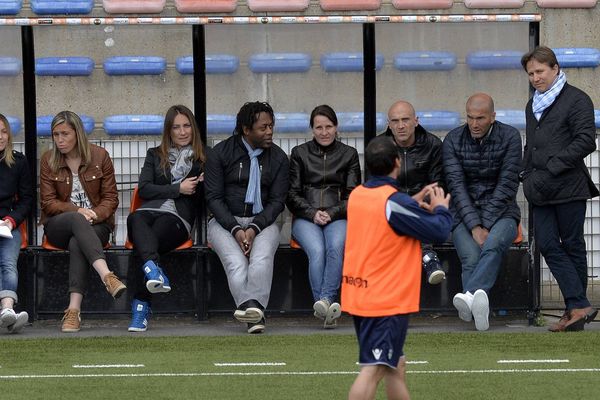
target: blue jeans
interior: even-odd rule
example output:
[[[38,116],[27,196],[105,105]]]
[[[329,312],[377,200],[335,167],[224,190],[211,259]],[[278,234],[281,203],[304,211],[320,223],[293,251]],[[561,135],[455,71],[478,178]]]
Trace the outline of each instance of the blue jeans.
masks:
[[[586,210],[586,201],[581,200],[561,204],[542,206],[533,206],[535,240],[548,266],[556,280],[563,296],[567,309],[582,308],[589,307],[590,303],[586,296],[588,273],[586,245],[584,237],[584,226]]]
[[[17,262],[21,244],[21,237],[19,229],[16,229],[12,231],[13,238],[0,238],[0,299],[7,297],[12,298],[16,303],[18,299],[16,291],[17,291],[18,279]]]
[[[453,242],[456,249],[462,265],[462,277],[463,291],[473,293],[478,289],[482,289],[488,293],[496,281],[504,255],[511,245],[517,234],[517,221],[512,218],[501,218],[492,226],[487,239],[481,248],[473,238],[470,230],[462,223],[457,226],[452,233]]]
[[[347,220],[336,220],[324,226],[320,226],[304,219],[296,218],[292,226],[292,235],[308,256],[309,264],[309,279],[315,301],[325,298],[332,302],[336,300],[341,281]]]

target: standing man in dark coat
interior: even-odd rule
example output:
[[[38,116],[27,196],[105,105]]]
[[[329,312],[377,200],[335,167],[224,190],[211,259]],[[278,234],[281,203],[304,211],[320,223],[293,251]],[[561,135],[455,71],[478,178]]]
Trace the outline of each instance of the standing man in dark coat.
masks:
[[[583,160],[596,149],[596,134],[593,103],[587,94],[567,83],[565,73],[561,71],[555,54],[549,47],[539,47],[523,56],[521,63],[536,91],[526,107],[526,142],[524,160],[524,169],[521,174],[526,198],[532,206],[534,223],[535,242],[538,246],[558,284],[565,301],[566,309],[560,320],[548,329],[553,332],[584,330],[584,324],[592,321],[597,315],[586,296],[588,266],[587,268],[586,247],[583,232],[586,210],[586,200],[598,196],[599,193]]]
[[[474,319],[476,329],[481,331],[489,328],[489,307],[488,294],[495,283],[504,255],[517,235],[520,213],[516,198],[519,185],[518,178],[521,163],[522,149],[520,133],[514,127],[495,121],[494,102],[488,94],[476,93],[469,98],[466,105],[467,123],[449,132],[443,142],[443,164],[448,191],[452,195],[451,210],[454,216],[452,239],[461,262],[463,292],[455,294],[453,301],[461,319],[468,322]]]

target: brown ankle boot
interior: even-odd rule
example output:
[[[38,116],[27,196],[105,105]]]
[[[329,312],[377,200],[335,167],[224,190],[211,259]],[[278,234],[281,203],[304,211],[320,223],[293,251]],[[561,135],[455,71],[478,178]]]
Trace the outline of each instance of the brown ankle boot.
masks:
[[[61,327],[62,332],[69,332],[67,333],[76,332],[80,331],[81,318],[80,317],[80,311],[75,309],[68,309],[63,313],[65,313],[62,320],[62,329]]]
[[[119,297],[123,294],[126,289],[126,287],[116,276],[112,271],[106,275],[104,279],[104,283],[108,292],[115,298]]]

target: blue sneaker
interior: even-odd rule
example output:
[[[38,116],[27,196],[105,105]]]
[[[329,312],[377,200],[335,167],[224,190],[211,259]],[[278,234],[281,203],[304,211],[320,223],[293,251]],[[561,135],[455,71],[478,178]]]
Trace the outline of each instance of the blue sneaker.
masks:
[[[127,331],[134,332],[142,332],[146,331],[148,326],[148,322],[150,315],[151,310],[148,302],[141,301],[134,298],[132,304],[132,319]]]
[[[150,293],[168,293],[171,289],[170,284],[168,279],[161,268],[151,260],[144,264],[143,268],[147,282],[146,283],[146,287]]]

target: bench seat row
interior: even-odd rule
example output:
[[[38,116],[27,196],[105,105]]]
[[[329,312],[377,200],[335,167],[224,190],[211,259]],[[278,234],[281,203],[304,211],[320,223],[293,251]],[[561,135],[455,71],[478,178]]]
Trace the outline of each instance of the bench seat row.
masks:
[[[91,13],[94,6],[94,0],[31,0],[30,5],[33,12],[39,15],[60,15],[87,14]],[[167,0],[102,0],[102,6],[105,12],[111,14],[126,14],[130,13],[139,14],[158,14],[162,12],[167,4]],[[230,13],[235,11],[240,2],[236,0],[174,0],[173,3],[177,11],[181,13]],[[245,2],[250,10],[254,12],[302,12],[310,6],[310,0],[246,0]],[[323,11],[371,11],[378,10],[382,4],[382,0],[320,0],[319,5]],[[440,9],[448,9],[454,6],[454,0],[393,0],[392,5],[399,10]],[[518,9],[524,6],[525,0],[464,0],[465,7],[476,9]],[[593,8],[598,0],[536,0],[537,6],[543,8]],[[17,15],[23,7],[23,0],[0,0],[0,15]]]

